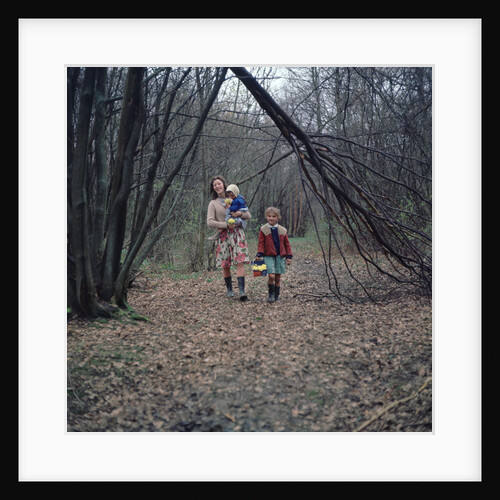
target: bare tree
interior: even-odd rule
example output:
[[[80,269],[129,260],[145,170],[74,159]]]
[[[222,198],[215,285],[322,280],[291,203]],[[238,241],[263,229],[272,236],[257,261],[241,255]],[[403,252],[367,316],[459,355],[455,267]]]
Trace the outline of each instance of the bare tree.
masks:
[[[416,197],[429,215],[431,202],[422,189],[392,177],[359,158],[363,158],[360,152],[370,153],[399,168],[404,168],[428,187],[430,180],[404,166],[402,159],[371,147],[361,147],[353,141],[328,134],[307,134],[282,108],[245,68],[231,67],[231,71],[240,79],[271,118],[295,153],[302,185],[308,200],[313,195],[325,209],[330,230],[330,241],[336,239],[334,223],[348,234],[366,263],[398,284],[413,284],[430,294],[432,287],[431,240],[430,232],[422,230],[422,224],[414,222],[423,220],[423,225],[429,225],[430,219],[424,215],[413,212],[397,205],[402,196],[393,201],[382,191],[373,188],[377,180],[384,179],[384,187],[388,183],[396,186],[412,197]],[[389,267],[380,265],[374,253],[381,251],[390,263]],[[329,261],[327,268],[333,275],[336,292],[342,296]],[[360,181],[361,177],[352,173],[361,171],[365,181],[369,178],[369,184]],[[330,289],[335,292],[332,283]],[[355,147],[358,153],[353,154]]]
[[[256,220],[270,202],[279,204],[292,235],[303,235],[309,223],[314,225],[325,256],[325,269],[333,296],[346,296],[334,268],[341,258],[350,277],[363,288],[344,249],[347,238],[368,269],[378,271],[387,281],[381,282],[381,289],[390,281],[394,286],[415,285],[430,294],[431,286],[431,165],[429,75],[425,70],[402,68],[289,68],[289,85],[279,87],[289,100],[280,105],[270,96],[277,73],[273,68],[247,69],[234,67],[232,78],[227,78],[227,68],[72,68],[68,68],[68,300],[72,307],[88,315],[110,314],[110,303],[127,309],[127,290],[136,270],[160,240],[172,242],[171,228],[183,222],[191,232],[189,263],[200,269],[205,241],[203,211],[206,204],[205,191],[210,169],[229,176],[231,181],[245,186],[245,194]],[[326,241],[316,221],[319,213],[328,226]],[[182,193],[196,193],[197,206],[187,204]]]
[[[214,71],[212,90],[207,94],[198,116],[181,118],[188,127],[174,136],[188,135],[177,142],[180,146],[174,151],[161,175],[156,174],[166,148],[166,131],[176,119],[179,126],[179,112],[174,119],[171,112],[173,101],[191,69],[185,70],[171,89],[162,112],[163,119],[153,131],[151,135],[145,135],[146,106],[144,88],[154,73],[146,68],[134,67],[127,70],[122,97],[103,99],[106,69],[84,68],[81,93],[77,85],[80,71],[70,68],[68,75],[68,199],[71,209],[68,213],[68,298],[70,307],[90,316],[109,315],[112,308],[108,305],[113,303],[120,308],[127,308],[127,291],[134,262],[143,246],[157,216],[167,193],[196,143],[226,75],[227,68],[219,68]],[[146,169],[145,184],[134,210],[129,209],[133,189],[134,170],[138,160],[152,136],[155,141]],[[104,122],[112,113],[105,114],[106,105],[120,101],[121,106],[118,131],[110,130],[109,148],[106,152]],[[76,128],[73,124],[74,104],[79,99]],[[183,96],[184,104],[191,100],[193,95],[188,92]],[[103,211],[107,208],[107,217],[103,223]],[[94,277],[103,284],[97,287]],[[131,212],[135,214],[131,224]],[[90,150],[93,143],[95,150]]]

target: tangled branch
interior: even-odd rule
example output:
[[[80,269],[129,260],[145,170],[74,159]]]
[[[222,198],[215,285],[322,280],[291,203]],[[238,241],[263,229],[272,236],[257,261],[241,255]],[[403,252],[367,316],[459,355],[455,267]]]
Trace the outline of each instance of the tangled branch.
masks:
[[[430,192],[430,179],[407,165],[418,164],[418,160],[399,158],[393,155],[372,149],[370,153],[386,166],[385,172],[358,158],[363,156],[354,152],[363,147],[350,140],[329,135],[308,134],[282,109],[245,68],[233,67],[232,71],[241,81],[273,121],[296,155],[303,188],[309,203],[312,195],[321,205],[327,216],[329,228],[329,242],[334,242],[350,273],[368,296],[373,299],[370,293],[355,277],[343,253],[337,237],[336,229],[341,229],[350,239],[368,267],[375,270],[398,286],[410,285],[430,296],[432,288],[432,263],[431,254],[432,242],[430,234],[432,204],[425,194]],[[331,262],[324,254],[327,271],[333,278],[330,282],[331,292],[335,286],[337,296],[342,296]],[[410,175],[411,182],[405,182],[390,175],[391,169],[403,170]],[[387,192],[387,185],[391,185],[392,195]],[[379,254],[384,256],[384,264],[380,262]],[[402,206],[402,200],[406,200],[406,206]],[[331,247],[327,253],[331,256]]]

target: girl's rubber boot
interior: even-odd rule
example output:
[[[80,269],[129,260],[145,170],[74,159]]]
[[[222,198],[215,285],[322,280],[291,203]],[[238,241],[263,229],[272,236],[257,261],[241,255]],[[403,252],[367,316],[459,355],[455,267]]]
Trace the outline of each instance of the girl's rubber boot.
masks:
[[[280,286],[275,286],[274,294],[275,300],[276,301],[280,300],[279,299],[280,291]]]
[[[227,277],[225,278],[224,278],[226,285],[227,289],[226,296],[229,297],[233,297],[234,295],[232,287],[232,279],[231,277]]]
[[[268,302],[275,302],[275,285],[273,284],[268,284],[268,292],[269,290]]]
[[[246,301],[248,298],[245,292],[245,277],[238,277],[237,280],[238,278],[239,297],[240,301]]]

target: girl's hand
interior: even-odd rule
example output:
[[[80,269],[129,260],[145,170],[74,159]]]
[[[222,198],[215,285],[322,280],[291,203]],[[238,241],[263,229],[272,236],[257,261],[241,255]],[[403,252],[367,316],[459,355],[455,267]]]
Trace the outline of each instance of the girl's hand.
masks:
[[[242,216],[242,212],[241,211],[237,211],[235,212],[231,212],[231,215],[234,217],[240,217]]]
[[[291,259],[286,259],[286,265],[289,266],[291,265]]]

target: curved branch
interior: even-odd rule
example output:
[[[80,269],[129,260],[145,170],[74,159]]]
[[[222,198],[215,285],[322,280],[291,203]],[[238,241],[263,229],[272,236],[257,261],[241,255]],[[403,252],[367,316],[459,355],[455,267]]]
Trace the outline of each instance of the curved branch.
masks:
[[[393,257],[412,274],[417,276],[417,279],[430,294],[432,272],[428,256],[414,245],[408,235],[419,234],[419,231],[390,217],[383,206],[375,198],[373,194],[369,192],[347,175],[332,157],[340,154],[314,142],[318,135],[309,135],[295,122],[287,114],[274,100],[269,94],[245,68],[231,67],[231,71],[238,77],[273,121],[297,155],[302,170],[306,175],[315,193],[319,194],[319,190],[312,181],[303,160],[305,159],[317,172],[322,180],[324,192],[320,197],[325,208],[340,222],[341,218],[328,201],[327,191],[332,191],[342,210],[344,221],[341,225],[349,228],[347,232],[354,242],[361,256],[372,265],[381,270],[363,251],[356,232],[353,228],[352,222],[364,226],[373,240],[380,246],[384,253]],[[430,205],[430,201],[422,197],[421,193],[410,187],[383,174],[351,157],[349,159],[359,166],[393,182],[419,196],[423,202]],[[347,188],[358,194],[358,201],[348,193]],[[422,238],[427,236],[420,232]]]

